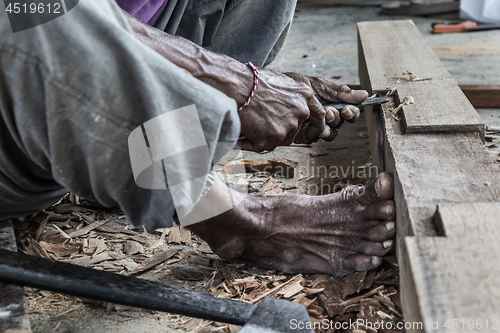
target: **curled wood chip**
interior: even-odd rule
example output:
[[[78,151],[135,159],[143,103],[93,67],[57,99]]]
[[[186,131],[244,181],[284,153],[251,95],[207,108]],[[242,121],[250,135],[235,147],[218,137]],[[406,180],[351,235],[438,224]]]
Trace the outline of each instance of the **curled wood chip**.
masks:
[[[432,80],[432,78],[419,78],[418,75],[415,74],[409,71],[403,71],[403,72],[393,75],[393,77],[401,75],[406,76],[408,76],[409,81],[419,81]]]
[[[399,121],[401,117],[397,116],[397,114],[402,108],[402,107],[406,105],[415,104],[413,97],[409,96],[405,96],[401,104],[396,108],[392,108],[390,109],[391,113],[391,116],[395,119]]]
[[[398,79],[397,83],[392,86],[389,86],[385,89],[389,89],[388,90],[385,96],[390,96],[394,95],[397,90],[398,89],[400,85],[400,80],[402,79]]]

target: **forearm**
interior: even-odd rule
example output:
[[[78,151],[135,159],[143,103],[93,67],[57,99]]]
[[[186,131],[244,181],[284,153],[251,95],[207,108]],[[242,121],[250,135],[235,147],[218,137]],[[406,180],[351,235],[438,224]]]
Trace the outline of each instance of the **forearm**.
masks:
[[[242,105],[246,100],[252,89],[253,75],[253,71],[246,65],[230,57],[212,52],[184,38],[168,34],[145,24],[124,12],[136,38],[176,65],[190,72],[193,76],[215,88],[236,100],[238,105]]]

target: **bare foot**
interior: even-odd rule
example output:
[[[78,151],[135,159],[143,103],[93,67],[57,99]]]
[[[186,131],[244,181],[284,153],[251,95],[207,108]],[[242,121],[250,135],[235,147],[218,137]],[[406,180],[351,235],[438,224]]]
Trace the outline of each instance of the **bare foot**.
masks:
[[[373,269],[380,265],[383,257],[393,246],[392,238],[395,233],[395,206],[393,200],[393,176],[383,172],[375,181],[363,187],[351,186],[333,194],[322,196],[283,196],[262,198],[249,196],[237,207],[212,219],[189,226],[191,230],[208,242],[214,252],[223,258],[247,263],[251,265],[269,268],[291,273],[324,273],[340,276],[356,271]]]

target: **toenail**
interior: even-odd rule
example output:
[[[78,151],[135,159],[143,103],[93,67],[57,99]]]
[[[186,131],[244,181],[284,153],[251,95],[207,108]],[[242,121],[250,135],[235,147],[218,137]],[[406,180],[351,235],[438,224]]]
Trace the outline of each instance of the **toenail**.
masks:
[[[352,118],[354,113],[353,112],[350,108],[347,108],[342,111],[345,118],[348,119]]]
[[[392,215],[394,212],[394,205],[391,203],[387,203],[385,207],[385,211],[387,215]]]
[[[375,183],[375,188],[377,196],[380,197],[381,189],[382,183],[381,185],[381,180],[382,179],[378,178]]]
[[[384,242],[383,243],[383,247],[386,248],[386,249],[391,247],[393,243],[393,241],[392,240],[388,240]]]
[[[374,256],[372,257],[372,261],[371,261],[373,266],[377,267],[378,266],[381,264],[381,258]]]
[[[385,228],[389,231],[393,231],[395,227],[395,222],[388,222],[387,224],[386,222]]]

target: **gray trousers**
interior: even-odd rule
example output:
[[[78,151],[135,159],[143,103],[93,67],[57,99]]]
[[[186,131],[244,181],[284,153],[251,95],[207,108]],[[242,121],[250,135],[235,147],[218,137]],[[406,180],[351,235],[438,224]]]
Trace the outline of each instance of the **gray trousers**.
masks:
[[[184,37],[212,51],[225,54],[242,62],[250,61],[259,66],[265,66],[274,60],[281,48],[287,36],[292,20],[297,0],[169,0],[166,9],[157,22],[155,27],[168,33]]]
[[[175,157],[176,165],[160,164],[167,175],[182,164],[186,170],[184,176],[199,177],[207,188],[210,184],[212,166],[227,150],[227,144],[217,148],[209,143],[220,142],[234,144],[241,130],[235,101],[189,75],[135,39],[120,9],[112,0],[84,0],[64,16],[34,28],[13,34],[6,13],[0,13],[0,221],[36,212],[54,204],[69,190],[86,199],[96,200],[109,207],[119,206],[135,225],[144,225],[149,229],[172,225],[176,207],[170,191],[138,186],[131,164],[141,158],[147,163],[152,163],[151,146],[149,156],[131,156],[130,137],[150,121],[169,112],[194,105],[208,149],[207,158],[201,167],[195,168],[188,158],[179,153]],[[281,46],[288,30],[296,1],[247,0],[183,1],[170,0],[168,9],[159,21],[163,29],[186,37],[214,51],[227,54],[240,60],[262,65],[272,60]],[[189,146],[190,129],[174,124],[168,133],[175,143],[166,137],[163,146]],[[201,194],[196,192],[181,203],[182,209],[188,211]],[[180,192],[189,194],[194,190],[180,184]],[[208,171],[200,178],[200,169]]]

